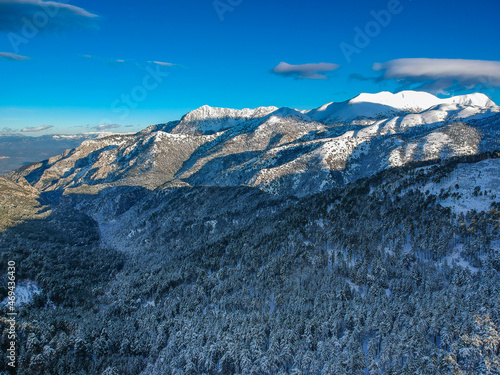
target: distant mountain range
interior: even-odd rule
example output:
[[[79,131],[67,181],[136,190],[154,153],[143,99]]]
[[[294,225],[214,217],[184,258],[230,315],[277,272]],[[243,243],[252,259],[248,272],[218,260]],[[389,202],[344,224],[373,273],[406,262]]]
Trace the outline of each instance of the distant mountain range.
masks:
[[[36,137],[27,136],[18,134],[0,134],[0,175],[5,174],[23,166],[38,161],[43,160],[61,153],[68,149],[77,148],[84,140],[91,139],[95,139],[112,133],[92,133],[73,135],[47,135]]]
[[[389,167],[400,167],[412,162],[471,155],[499,148],[500,108],[484,94],[473,94],[442,99],[424,92],[404,91],[399,93],[362,94],[348,101],[327,104],[313,110],[303,111],[288,108],[266,107],[238,110],[203,106],[187,114],[177,121],[151,126],[134,135],[112,135],[102,138],[85,140],[77,147],[45,161],[26,166],[10,175],[15,179],[22,177],[42,192],[68,188],[75,191],[99,190],[106,186],[124,185],[154,188],[161,186],[253,186],[272,193],[291,193],[300,195],[324,191],[374,174]]]

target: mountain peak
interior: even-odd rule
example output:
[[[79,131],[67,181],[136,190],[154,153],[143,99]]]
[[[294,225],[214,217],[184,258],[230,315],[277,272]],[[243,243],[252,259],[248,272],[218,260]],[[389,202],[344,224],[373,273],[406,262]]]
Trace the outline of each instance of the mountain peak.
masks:
[[[440,103],[440,99],[430,93],[406,90],[396,93],[392,93],[386,91],[372,94],[368,93],[363,93],[350,100],[349,103],[369,103],[385,105],[400,110],[410,108],[424,110]]]
[[[295,109],[290,108],[286,107],[282,107],[284,108],[280,108],[273,112],[269,115],[270,117],[275,116],[273,117],[290,118],[295,118],[301,120],[301,121],[310,122],[314,121],[312,118],[302,112]]]
[[[182,118],[180,122],[172,131],[174,133],[205,134],[211,134],[226,130],[243,122],[258,118],[262,118],[277,110],[277,107],[260,107],[253,109],[246,108],[241,110],[237,109],[221,108],[205,105],[188,113]]]
[[[380,104],[390,106],[397,109],[414,108],[420,108],[424,110],[436,105],[453,103],[465,106],[492,107],[496,105],[489,97],[482,93],[474,93],[463,95],[448,97],[450,98],[441,99],[429,93],[409,90],[393,93],[385,91],[377,93],[362,93],[350,100],[349,103],[359,103],[363,102]]]
[[[490,107],[495,107],[497,106],[489,97],[482,93],[473,93],[469,94],[451,97],[452,98],[443,99],[443,101],[446,105],[451,103],[458,104],[464,106],[473,106],[489,108]]]
[[[210,119],[229,118],[249,118],[260,115],[264,113],[268,114],[275,111],[280,108],[272,106],[266,107],[258,107],[253,109],[247,108],[241,109],[237,109],[218,107],[212,107],[208,105],[204,105],[186,114],[180,121],[188,121],[195,120],[201,118],[205,119],[210,118]]]

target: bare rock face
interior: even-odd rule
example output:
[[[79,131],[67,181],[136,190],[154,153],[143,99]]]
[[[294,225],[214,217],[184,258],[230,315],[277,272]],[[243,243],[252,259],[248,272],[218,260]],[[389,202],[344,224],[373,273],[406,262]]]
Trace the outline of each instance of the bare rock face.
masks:
[[[36,163],[11,173],[9,178],[18,181],[23,178],[40,191],[64,190],[78,192],[95,192],[105,187],[121,185],[144,187],[151,190],[161,186],[254,186],[271,193],[300,195],[318,192],[341,186],[391,167],[400,167],[412,162],[432,160],[475,154],[499,148],[498,125],[500,121],[500,108],[484,95],[476,94],[440,99],[430,94],[408,91],[397,93],[362,94],[348,102],[331,103],[310,111],[301,111],[288,108],[265,107],[239,110],[204,106],[185,115],[180,121],[150,127],[134,135],[114,135],[104,138],[85,141],[78,147],[41,163]]]

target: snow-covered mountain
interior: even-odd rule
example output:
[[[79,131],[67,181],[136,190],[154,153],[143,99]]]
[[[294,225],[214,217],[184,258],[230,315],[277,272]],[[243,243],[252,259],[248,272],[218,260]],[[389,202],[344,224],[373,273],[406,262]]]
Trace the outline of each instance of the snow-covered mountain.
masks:
[[[309,111],[272,107],[237,110],[204,106],[187,114],[179,121],[152,126],[134,135],[115,135],[101,139],[84,141],[80,146],[54,158],[22,168],[10,176],[14,179],[23,177],[38,189],[48,191],[63,189],[76,192],[102,189],[107,186],[120,185],[144,186],[150,188],[186,185],[197,186],[204,185],[229,186],[250,185],[275,193],[308,194],[336,187],[373,174],[390,167],[400,167],[412,162],[475,154],[500,149],[500,108],[483,94],[474,94],[441,99],[424,92],[404,91],[399,93],[362,94],[346,102],[331,103]]]
[[[476,111],[472,110],[466,115],[482,113],[482,110],[498,107],[486,95],[478,93],[442,99],[425,92],[403,91],[395,94],[388,92],[383,92],[375,94],[369,94],[363,93],[352,99],[344,102],[335,103],[329,103],[318,108],[304,112],[312,117],[316,120],[326,124],[342,124],[348,122],[356,122],[362,124],[366,124],[375,119],[390,118],[396,115],[417,114],[427,111],[435,107],[442,106],[451,110],[458,110],[459,108],[472,107]]]
[[[205,105],[195,110],[190,112],[184,116],[176,127],[172,131],[172,133],[195,134],[211,134],[225,130],[250,120],[263,117],[277,110],[277,107],[261,107],[254,109],[245,109],[241,110],[222,108],[213,108],[207,105]]]

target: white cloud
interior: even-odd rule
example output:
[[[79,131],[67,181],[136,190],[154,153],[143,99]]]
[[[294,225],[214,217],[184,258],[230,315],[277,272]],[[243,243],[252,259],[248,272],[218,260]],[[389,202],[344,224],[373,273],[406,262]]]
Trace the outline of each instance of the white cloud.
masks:
[[[54,127],[51,125],[43,125],[45,126],[31,127],[26,127],[21,130],[23,132],[40,132]]]
[[[374,70],[384,72],[378,80],[389,80],[394,79],[404,85],[419,85],[418,89],[437,93],[445,93],[447,89],[456,86],[465,89],[473,89],[479,87],[487,88],[500,87],[500,62],[494,61],[451,59],[407,58],[389,61],[385,63],[376,63],[373,67]]]
[[[31,59],[29,57],[16,54],[12,53],[4,52],[0,52],[0,58],[9,60],[18,61],[27,60]]]
[[[72,5],[53,1],[31,0],[0,0],[0,31],[20,31],[27,28],[34,29],[38,31],[56,31],[73,28],[93,27],[98,16],[79,7]]]
[[[171,63],[159,61],[148,61],[148,63],[156,64],[162,66],[167,66],[171,67],[176,65]]]
[[[119,64],[123,64],[132,65],[138,68],[142,69],[142,65],[136,61],[132,59],[124,59],[108,58],[86,54],[85,55],[81,55],[81,57],[86,59],[91,60],[102,62],[112,66],[116,66]],[[157,61],[147,61],[148,64],[155,64],[164,67],[178,67],[180,66],[172,63]]]
[[[318,73],[322,72],[328,72],[333,71],[339,68],[340,66],[336,64],[330,63],[318,63],[297,65],[293,65],[283,62],[282,62],[273,69],[273,73],[285,76],[289,76],[300,79],[329,79],[326,75]]]

